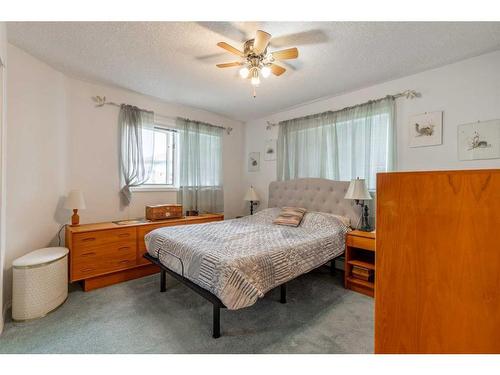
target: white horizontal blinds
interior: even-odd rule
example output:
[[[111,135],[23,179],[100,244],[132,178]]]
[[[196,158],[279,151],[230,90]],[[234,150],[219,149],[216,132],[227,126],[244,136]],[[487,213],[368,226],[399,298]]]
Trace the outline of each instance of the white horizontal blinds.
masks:
[[[394,100],[392,97],[368,103],[336,112],[329,112],[281,122],[279,127],[277,173],[279,181],[298,178],[317,177],[338,180],[348,180],[358,177],[367,179],[369,189],[375,189],[375,183],[376,173],[391,170],[393,166],[394,148],[394,133],[393,124]]]
[[[222,163],[222,147],[223,129],[199,122],[183,119],[178,119],[177,126],[179,133],[179,165],[180,169],[179,178],[179,186],[178,201],[183,204],[184,210],[197,210],[203,212],[223,212]]]

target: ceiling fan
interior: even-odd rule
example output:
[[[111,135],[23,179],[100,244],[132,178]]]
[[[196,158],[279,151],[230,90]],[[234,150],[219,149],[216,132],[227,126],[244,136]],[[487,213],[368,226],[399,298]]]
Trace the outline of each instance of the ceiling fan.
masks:
[[[277,76],[281,75],[287,70],[274,62],[289,59],[294,59],[298,57],[298,50],[296,47],[273,52],[268,52],[267,48],[271,38],[270,34],[261,30],[257,30],[255,38],[248,40],[244,43],[242,51],[224,42],[219,42],[217,45],[229,52],[240,57],[244,61],[239,61],[228,63],[217,64],[216,66],[220,68],[225,68],[229,67],[242,66],[239,72],[241,77],[245,79],[249,77],[254,89],[253,96],[256,96],[255,88],[260,84],[260,76],[266,78],[272,73]]]

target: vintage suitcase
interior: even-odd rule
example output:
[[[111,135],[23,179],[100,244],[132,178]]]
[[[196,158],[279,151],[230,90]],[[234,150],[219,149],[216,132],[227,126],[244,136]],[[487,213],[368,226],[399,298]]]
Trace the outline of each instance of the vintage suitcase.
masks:
[[[146,206],[146,219],[151,220],[161,220],[177,218],[182,218],[183,214],[182,204],[164,204],[162,205]]]

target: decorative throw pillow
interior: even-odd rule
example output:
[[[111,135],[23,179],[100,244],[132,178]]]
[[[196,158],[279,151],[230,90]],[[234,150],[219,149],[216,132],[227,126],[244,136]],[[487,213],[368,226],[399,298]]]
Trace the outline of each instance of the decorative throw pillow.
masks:
[[[305,208],[291,207],[283,207],[280,213],[277,218],[272,222],[275,224],[289,226],[298,227],[301,222],[307,210]]]

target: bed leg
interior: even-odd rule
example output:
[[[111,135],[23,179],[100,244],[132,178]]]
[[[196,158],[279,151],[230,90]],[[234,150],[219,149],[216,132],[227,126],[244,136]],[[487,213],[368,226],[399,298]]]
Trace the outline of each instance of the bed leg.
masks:
[[[161,269],[160,276],[160,292],[166,292],[166,271],[162,270]]]
[[[335,259],[332,259],[330,262],[330,273],[331,275],[335,275]]]
[[[287,302],[286,299],[286,284],[282,284],[280,287],[280,303],[285,304]]]
[[[218,305],[214,304],[213,305],[213,333],[212,337],[215,338],[215,339],[220,337],[220,308]]]

